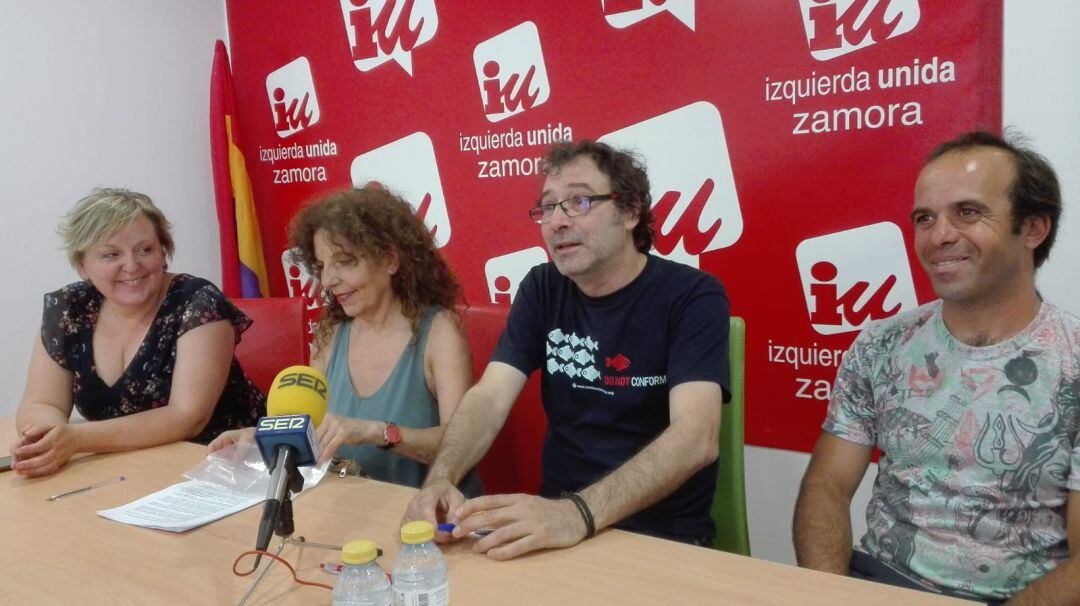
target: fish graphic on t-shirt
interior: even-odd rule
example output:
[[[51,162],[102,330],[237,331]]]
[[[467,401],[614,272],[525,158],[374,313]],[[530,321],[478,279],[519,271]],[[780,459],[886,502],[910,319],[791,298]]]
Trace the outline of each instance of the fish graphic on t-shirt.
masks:
[[[563,332],[559,329],[556,329],[548,333],[548,338],[557,345],[561,343],[566,338]]]
[[[581,376],[585,379],[590,381],[594,381],[600,376],[600,372],[593,366],[590,366],[581,371]]]
[[[585,350],[583,349],[581,350],[577,350],[574,355],[574,359],[579,365],[583,365],[595,362],[594,357]]]
[[[605,368],[614,368],[617,372],[621,372],[627,369],[631,364],[630,360],[620,353],[612,358],[605,357]]]
[[[547,359],[547,369],[549,374],[554,374],[561,370],[562,366],[554,359]]]
[[[567,361],[571,360],[573,357],[573,350],[569,346],[565,346],[557,350],[557,354],[562,360]]]

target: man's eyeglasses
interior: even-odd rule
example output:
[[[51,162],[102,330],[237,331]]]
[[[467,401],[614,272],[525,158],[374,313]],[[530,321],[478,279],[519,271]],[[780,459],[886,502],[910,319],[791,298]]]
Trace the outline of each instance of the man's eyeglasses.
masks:
[[[540,224],[548,223],[552,219],[556,207],[561,207],[566,216],[574,217],[587,214],[596,202],[618,199],[618,194],[613,192],[608,194],[576,195],[561,201],[552,203],[539,203],[528,211],[530,218]]]

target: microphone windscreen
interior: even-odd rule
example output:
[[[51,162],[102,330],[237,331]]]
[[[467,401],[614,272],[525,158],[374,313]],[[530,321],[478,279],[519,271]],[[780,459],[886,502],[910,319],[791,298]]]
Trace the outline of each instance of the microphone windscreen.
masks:
[[[276,462],[278,446],[290,446],[295,452],[297,466],[307,466],[315,464],[318,451],[313,422],[308,415],[273,416],[261,418],[256,426],[255,441],[268,468],[272,469]]]
[[[328,384],[326,377],[319,371],[309,366],[297,365],[285,369],[278,374],[270,387],[267,399],[267,416],[297,415],[308,414],[316,427],[321,424],[327,408]]]

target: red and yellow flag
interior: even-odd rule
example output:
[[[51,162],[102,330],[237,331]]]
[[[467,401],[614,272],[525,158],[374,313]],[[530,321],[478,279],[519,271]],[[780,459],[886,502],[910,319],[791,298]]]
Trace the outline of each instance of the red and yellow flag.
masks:
[[[215,46],[210,89],[210,124],[211,154],[216,206],[218,215],[222,270],[222,287],[226,296],[248,298],[269,296],[269,288],[258,220],[250,181],[243,156],[237,144],[234,96],[228,54],[224,43],[219,39]]]

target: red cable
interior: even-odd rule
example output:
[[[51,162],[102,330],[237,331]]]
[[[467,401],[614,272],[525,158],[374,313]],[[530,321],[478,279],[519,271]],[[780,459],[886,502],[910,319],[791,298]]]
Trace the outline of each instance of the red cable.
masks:
[[[302,585],[320,587],[329,590],[333,590],[332,586],[322,583],[307,581],[300,579],[292,565],[287,560],[269,552],[258,550],[250,550],[242,553],[234,560],[232,569],[234,574],[241,577],[248,576],[255,572],[256,568],[242,573],[237,570],[237,566],[244,557],[251,555],[261,555],[269,557],[281,563],[288,568],[292,575],[295,582]]]

